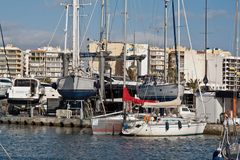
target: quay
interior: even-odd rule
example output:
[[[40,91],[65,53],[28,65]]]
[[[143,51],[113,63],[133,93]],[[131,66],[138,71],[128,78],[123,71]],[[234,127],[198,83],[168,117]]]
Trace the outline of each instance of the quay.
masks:
[[[52,117],[38,116],[32,117],[12,116],[1,116],[0,119],[0,124],[6,124],[25,125],[29,125],[44,126],[63,127],[76,127],[81,129],[86,128],[91,128],[91,120],[89,119],[84,119],[82,120],[78,118],[64,118]],[[223,128],[222,124],[207,124],[205,130],[204,129],[204,134],[209,135],[221,135],[223,132]],[[237,125],[236,128],[236,129],[239,134],[240,130],[240,125]],[[232,126],[230,129],[231,133],[233,130]]]
[[[82,120],[78,118],[66,118],[48,117],[37,117],[39,116],[31,117],[12,116],[1,116],[0,119],[0,123],[3,124],[8,124],[27,125],[33,125],[44,126],[48,126],[67,127],[72,127],[87,128],[91,128],[91,123],[90,119],[86,119]]]
[[[223,129],[224,129],[222,124],[214,124],[208,123],[205,128],[204,133],[204,134],[213,135],[222,135],[223,133]],[[240,125],[236,125],[236,129],[237,133],[240,133]],[[228,132],[233,133],[234,129],[232,125],[231,124],[229,129],[231,130]]]

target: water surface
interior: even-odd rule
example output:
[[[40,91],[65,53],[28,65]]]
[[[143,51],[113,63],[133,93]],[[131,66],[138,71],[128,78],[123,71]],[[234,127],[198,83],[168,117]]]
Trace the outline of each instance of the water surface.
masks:
[[[211,160],[213,151],[216,149],[220,140],[218,136],[201,135],[195,136],[173,137],[164,138],[162,137],[134,137],[112,136],[96,136],[90,134],[90,130],[86,129],[81,130],[77,128],[63,128],[57,127],[35,126],[7,125],[0,125],[0,142],[9,153],[13,160],[55,160],[76,160],[74,159],[83,160],[87,159],[94,160],[108,159],[121,160],[163,160],[171,160],[175,159],[182,160]],[[0,151],[0,159],[7,159],[6,155],[1,148]]]

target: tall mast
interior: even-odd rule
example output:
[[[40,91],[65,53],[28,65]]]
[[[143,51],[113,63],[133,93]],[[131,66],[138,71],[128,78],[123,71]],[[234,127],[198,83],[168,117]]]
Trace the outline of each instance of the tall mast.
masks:
[[[124,63],[123,68],[123,86],[125,89],[126,85],[126,62],[127,46],[127,15],[128,17],[127,13],[128,15],[127,10],[127,0],[125,0],[124,3],[124,54],[123,59]],[[126,119],[126,103],[124,100],[123,104],[124,116],[124,122]]]
[[[100,47],[99,45],[100,53],[100,60],[99,67],[100,83],[100,87],[101,85],[100,89],[101,95],[104,99],[105,98],[105,94],[104,77],[104,72],[105,66],[104,53],[103,53],[105,49],[103,48],[107,46],[104,46],[104,33],[105,29],[104,29],[106,26],[105,22],[106,20],[106,16],[104,16],[106,12],[106,0],[102,0],[101,7],[101,13],[100,30]]]
[[[180,77],[181,79],[180,74],[180,62],[181,64],[180,55],[180,0],[178,0],[178,25],[177,30],[178,34],[177,39],[178,37],[177,45],[178,59],[178,96],[180,96],[180,79],[181,81]]]
[[[207,32],[208,27],[207,29],[208,26],[207,25],[208,20],[207,22],[208,15],[207,11],[208,5],[207,7],[208,3],[207,5],[207,0],[205,0],[205,75],[203,81],[205,85],[205,90],[206,88],[206,84],[208,83],[207,72],[207,37],[208,39],[207,34],[208,30]]]
[[[239,0],[236,0],[236,8],[235,23],[235,31],[234,36],[235,34],[234,39],[234,48],[236,56],[238,57],[239,48],[238,43],[239,42],[238,35],[238,31],[239,31],[238,27],[239,23],[238,19],[239,15],[238,14],[239,4]]]
[[[63,4],[63,3],[60,5],[64,5],[66,10],[66,18],[65,22],[64,37],[64,48],[63,63],[63,76],[67,76],[68,72],[68,67],[66,58],[67,54],[67,34],[68,26],[68,22],[69,6],[72,4]]]
[[[74,72],[78,67],[79,57],[79,0],[73,0],[73,55],[72,64]]]
[[[123,59],[124,63],[123,68],[123,78],[124,82],[123,83],[124,87],[126,87],[126,81],[125,83],[126,79],[126,62],[127,46],[127,15],[128,17],[127,13],[128,15],[127,10],[127,0],[125,0],[124,3],[125,8],[124,11],[124,55]]]
[[[239,22],[238,17],[239,4],[239,0],[236,0],[236,8],[235,23],[235,31],[234,35],[235,33],[234,41],[235,53],[238,58],[239,47],[238,49],[238,40],[239,42],[238,36],[239,38],[238,31],[238,26]],[[237,76],[235,73],[234,85],[233,100],[233,117],[236,121],[235,117],[236,119],[237,109],[237,91],[238,89],[237,84],[238,78],[237,80]],[[236,58],[235,63],[235,68],[237,72],[238,70],[238,68],[237,63],[238,65],[237,61],[238,61]]]
[[[166,62],[166,58],[167,56],[166,57],[167,52],[166,54],[167,40],[167,13],[168,13],[167,9],[169,0],[165,0],[165,4],[164,19],[164,82],[167,82],[167,77]]]

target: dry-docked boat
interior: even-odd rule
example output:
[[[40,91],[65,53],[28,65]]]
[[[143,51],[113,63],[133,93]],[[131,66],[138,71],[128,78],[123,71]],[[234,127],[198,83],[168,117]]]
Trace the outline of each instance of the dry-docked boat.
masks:
[[[44,93],[44,89],[41,85],[40,81],[38,79],[32,78],[16,78],[15,80],[14,78],[13,85],[9,88],[8,93],[8,103],[13,104],[34,104],[39,103],[40,100]]]
[[[0,98],[6,98],[7,96],[7,90],[12,86],[12,82],[11,79],[7,78],[0,78]]]

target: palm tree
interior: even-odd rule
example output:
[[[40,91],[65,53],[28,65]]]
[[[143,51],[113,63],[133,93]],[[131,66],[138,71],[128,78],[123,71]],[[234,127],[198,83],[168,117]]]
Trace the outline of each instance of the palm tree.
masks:
[[[188,87],[194,91],[192,92],[196,92],[196,89],[197,91],[199,84],[202,82],[198,79],[194,79],[196,80],[191,79],[186,83],[187,87]]]

